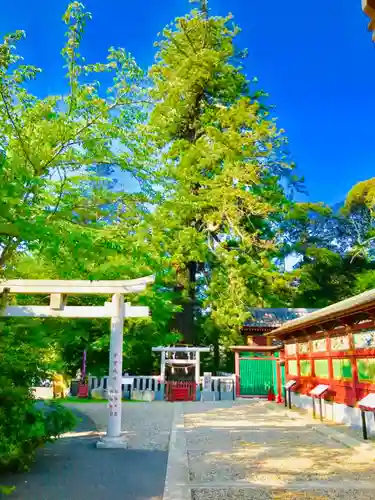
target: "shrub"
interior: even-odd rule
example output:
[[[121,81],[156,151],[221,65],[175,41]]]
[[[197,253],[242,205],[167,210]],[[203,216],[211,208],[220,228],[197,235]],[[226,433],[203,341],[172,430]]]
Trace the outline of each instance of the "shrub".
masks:
[[[44,418],[45,430],[46,441],[49,441],[59,436],[64,433],[74,429],[77,423],[77,419],[73,413],[61,404],[52,400],[51,402],[45,404],[45,408],[41,410],[44,414]]]
[[[36,449],[63,433],[73,429],[76,423],[75,415],[58,403],[49,403],[38,407],[29,389],[14,386],[8,379],[0,378],[0,471],[17,471],[28,470],[35,456]]]
[[[15,486],[4,486],[0,485],[0,495],[7,496],[7,495],[11,495],[15,490],[16,489]]]

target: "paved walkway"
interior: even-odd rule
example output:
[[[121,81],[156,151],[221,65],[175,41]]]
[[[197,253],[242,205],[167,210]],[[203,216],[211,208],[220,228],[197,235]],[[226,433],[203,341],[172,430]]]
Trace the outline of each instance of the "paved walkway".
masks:
[[[75,432],[56,443],[48,446],[40,451],[36,462],[30,472],[1,478],[1,485],[16,485],[16,490],[8,500],[107,500],[113,498],[124,500],[161,500],[163,494],[168,453],[169,431],[171,424],[172,406],[155,404],[151,411],[150,404],[123,404],[123,428],[127,430],[129,441],[129,450],[96,449],[95,444],[98,439],[97,429],[104,430],[107,411],[105,404],[83,404],[77,405],[82,420]]]
[[[292,499],[334,499],[371,500],[375,499],[374,452],[359,453],[313,430],[306,419],[292,420],[277,408],[273,408],[265,402],[186,404],[182,407],[183,418],[174,430],[180,448],[175,450],[176,461],[170,455],[170,463],[180,464],[168,468],[168,500],[186,500],[191,498],[195,500]],[[182,453],[185,453],[185,476],[183,470]]]
[[[128,439],[129,450],[96,449],[95,444],[101,431],[105,430],[107,410],[103,404],[83,404],[70,406],[83,413],[81,422],[75,432],[40,451],[37,462],[29,473],[1,478],[0,484],[17,486],[16,492],[10,496],[10,500],[105,500],[112,498],[127,500],[291,500],[311,499],[315,500],[332,499],[375,500],[374,451],[359,452],[313,430],[308,419],[298,416],[291,420],[279,405],[272,406],[266,402],[247,401],[223,402],[209,403],[123,403],[123,430]]]

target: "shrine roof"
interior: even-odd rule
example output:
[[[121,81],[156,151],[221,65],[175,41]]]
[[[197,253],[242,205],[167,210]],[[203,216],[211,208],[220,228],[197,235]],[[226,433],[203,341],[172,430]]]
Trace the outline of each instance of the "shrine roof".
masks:
[[[253,328],[276,328],[291,320],[298,318],[301,318],[314,311],[318,311],[316,309],[294,308],[250,308],[251,318],[245,322],[244,327]]]
[[[294,319],[283,324],[271,332],[266,334],[280,339],[284,339],[290,334],[294,334],[298,331],[302,331],[308,327],[315,325],[320,325],[324,326],[324,323],[371,310],[375,309],[375,289],[373,289],[352,297],[333,304],[324,308],[320,309],[298,318]]]

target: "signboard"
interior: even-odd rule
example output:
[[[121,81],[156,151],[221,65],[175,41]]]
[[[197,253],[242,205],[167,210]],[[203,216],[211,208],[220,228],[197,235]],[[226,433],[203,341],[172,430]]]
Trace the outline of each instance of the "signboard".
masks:
[[[211,391],[212,387],[212,373],[210,372],[204,372],[203,379],[203,391]]]
[[[132,377],[131,377],[126,376],[122,377],[122,384],[127,385],[133,385],[134,381],[134,378]]]
[[[122,361],[122,352],[114,352],[110,360],[110,377],[108,391],[108,403],[109,413],[110,417],[118,417],[119,408],[121,407],[121,396],[118,384],[119,375],[121,375]],[[121,390],[121,384],[120,387]]]
[[[120,395],[118,390],[113,388],[108,388],[107,398],[108,400],[107,407],[110,411],[110,416],[117,416],[117,414],[119,410],[121,402]]]
[[[292,356],[296,354],[296,344],[286,344],[285,347],[286,353],[288,356]]]
[[[354,347],[358,349],[373,348],[375,347],[375,330],[366,330],[364,331],[358,332],[353,334],[354,343]]]
[[[349,337],[346,335],[342,336],[340,336],[332,337],[330,341],[331,341],[331,349],[335,351],[338,351],[347,350],[350,348],[349,341]]]
[[[312,351],[315,352],[322,352],[326,351],[327,347],[326,346],[326,338],[321,338],[312,341]]]
[[[329,391],[329,385],[319,384],[311,391],[310,390],[310,395],[316,397],[321,397],[328,389]]]
[[[285,389],[287,390],[291,389],[294,385],[296,385],[297,382],[295,380],[291,380],[287,382],[284,386]]]
[[[371,393],[366,396],[361,400],[358,403],[359,407],[362,408],[367,408],[375,411],[375,393]]]
[[[301,355],[307,354],[309,353],[310,345],[310,343],[308,342],[304,342],[299,344],[299,354],[303,354]]]

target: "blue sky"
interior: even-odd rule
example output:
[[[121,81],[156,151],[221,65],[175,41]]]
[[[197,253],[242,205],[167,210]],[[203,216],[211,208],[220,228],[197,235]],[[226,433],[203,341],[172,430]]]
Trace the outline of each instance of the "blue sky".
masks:
[[[297,0],[210,0],[211,13],[224,15],[230,10],[243,31],[238,39],[240,46],[250,49],[245,71],[249,77],[258,76],[261,85],[270,95],[270,101],[275,105],[279,123],[287,132],[293,159],[297,162],[300,174],[305,176],[310,200],[333,204],[341,201],[352,185],[375,175],[374,159],[375,65],[375,47],[367,30],[368,20],[361,10],[361,0],[316,0],[312,2]],[[89,23],[82,51],[90,63],[105,58],[108,46],[123,46],[134,55],[140,65],[147,67],[152,64],[155,50],[153,44],[157,33],[176,16],[190,10],[188,0],[144,0],[140,1],[118,0],[86,0],[85,5],[93,13],[93,21]],[[22,43],[21,51],[27,62],[44,68],[33,91],[41,95],[64,92],[64,72],[59,54],[64,41],[64,26],[60,19],[68,3],[63,0],[3,0],[0,21],[0,35],[19,28],[27,31],[27,41]]]

